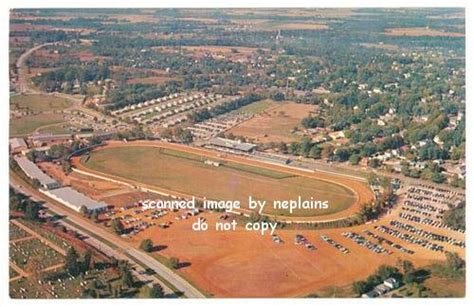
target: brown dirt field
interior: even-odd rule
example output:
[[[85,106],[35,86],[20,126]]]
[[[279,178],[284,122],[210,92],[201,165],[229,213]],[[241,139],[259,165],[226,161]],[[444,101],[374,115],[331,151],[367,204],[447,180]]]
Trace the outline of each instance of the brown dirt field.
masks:
[[[196,221],[197,217],[186,220],[176,221],[173,213],[161,218],[157,222],[172,222],[171,228],[165,229],[152,227],[134,237],[131,241],[138,246],[142,239],[151,238],[156,246],[160,246],[160,255],[167,257],[178,257],[180,261],[189,264],[178,271],[201,288],[217,297],[286,297],[303,296],[313,292],[324,296],[328,291],[328,287],[349,288],[353,281],[364,279],[383,264],[395,265],[398,259],[406,259],[412,261],[416,267],[426,266],[444,260],[444,255],[401,240],[379,232],[373,229],[375,225],[388,225],[390,220],[397,217],[400,207],[373,223],[349,228],[318,230],[277,230],[276,232],[286,243],[274,244],[268,234],[263,236],[258,233],[245,231],[241,221],[235,232],[217,232],[213,227],[214,223],[219,220],[219,214],[211,212],[202,213],[200,217],[205,217],[210,226],[209,230],[205,232],[192,231],[191,224]],[[404,254],[384,244],[383,247],[393,251],[392,255],[374,253],[341,235],[346,231],[352,231],[361,234],[366,229],[414,251],[414,255]],[[303,247],[294,245],[293,241],[295,234],[302,234],[317,247],[317,251],[311,252]],[[323,233],[350,250],[350,254],[343,254],[319,238]],[[449,231],[423,226],[422,228],[462,239],[463,235]],[[465,257],[464,249],[443,244],[447,250],[456,252]],[[463,283],[459,283],[452,286],[456,289],[463,287]],[[370,241],[376,243],[374,239],[364,235]]]
[[[466,282],[462,280],[457,281],[457,280],[444,279],[439,277],[433,276],[424,282],[424,285],[441,297],[449,296],[454,294],[458,297],[464,297],[466,288]]]
[[[173,223],[169,229],[152,227],[134,237],[132,241],[137,247],[144,238],[151,238],[156,246],[160,246],[160,255],[167,257],[178,257],[180,262],[190,264],[178,270],[186,277],[201,288],[217,297],[294,297],[322,291],[328,287],[350,287],[352,282],[364,279],[383,264],[395,265],[398,258],[411,260],[417,266],[425,266],[445,258],[442,254],[429,251],[418,246],[401,241],[387,235],[383,236],[415,251],[414,255],[409,256],[391,248],[393,255],[376,254],[346,238],[341,235],[343,231],[354,231],[360,234],[366,229],[372,229],[373,225],[365,225],[342,229],[314,230],[277,230],[276,233],[285,241],[284,245],[272,243],[270,236],[244,230],[240,221],[236,231],[226,232],[216,231],[213,227],[220,214],[209,212],[200,215],[206,218],[211,228],[205,232],[192,231],[191,226],[197,217],[186,220],[176,221],[171,214],[159,219],[158,223],[169,221]],[[317,247],[317,251],[311,252],[301,246],[294,245],[293,241],[295,234],[302,234]],[[321,234],[327,235],[350,250],[350,254],[343,254],[319,238]],[[388,216],[375,224],[388,224]]]
[[[302,128],[300,121],[312,112],[314,112],[316,107],[312,105],[299,104],[291,102],[286,103],[282,103],[275,107],[259,114],[251,119],[240,124],[228,131],[237,136],[243,136],[254,140],[261,143],[278,142],[287,142],[298,141],[302,137],[293,135],[290,131],[295,127]]]
[[[70,185],[74,187],[77,191],[85,194],[90,196],[95,199],[100,199],[104,193],[109,193],[123,190],[124,186],[122,185],[82,175],[75,173],[71,173],[67,175],[63,172],[61,166],[56,165],[52,163],[44,162],[42,163],[38,163],[38,166],[44,171],[56,180],[64,185]]]
[[[139,201],[141,200],[152,199],[157,199],[157,195],[153,194],[154,193],[140,192],[129,192],[125,190],[120,194],[112,196],[103,195],[102,199],[101,200],[110,205],[112,205],[116,207],[122,207],[128,204],[134,203]]]
[[[438,30],[426,28],[393,28],[391,29],[387,29],[384,33],[385,35],[392,36],[431,36],[452,37],[462,37],[466,36],[462,33],[450,32],[446,32]]]
[[[126,143],[111,141],[104,147],[98,149],[127,146],[147,146],[168,148],[201,155],[214,159],[225,160],[274,170],[304,177],[308,177],[335,183],[343,186],[351,190],[357,197],[353,205],[346,209],[335,213],[325,215],[306,217],[300,217],[290,216],[284,217],[280,216],[277,218],[282,219],[296,221],[325,221],[343,218],[352,215],[358,211],[359,204],[368,202],[372,200],[373,195],[368,186],[364,183],[357,181],[338,175],[318,172],[310,173],[289,168],[282,166],[264,163],[247,158],[233,155],[226,155],[223,157],[221,153],[205,149],[186,146],[177,144],[155,141],[138,141]],[[75,168],[85,170],[89,172],[117,179],[135,185],[137,185],[186,198],[191,196],[178,192],[156,187],[124,178],[103,173],[89,169],[80,163],[80,157],[73,157],[71,162]]]

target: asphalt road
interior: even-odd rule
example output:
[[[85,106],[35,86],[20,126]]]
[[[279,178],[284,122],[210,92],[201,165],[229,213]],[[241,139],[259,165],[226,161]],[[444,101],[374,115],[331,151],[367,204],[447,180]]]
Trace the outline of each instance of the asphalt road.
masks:
[[[54,45],[54,43],[46,43],[34,47],[28,50],[21,55],[20,56],[17,61],[16,65],[18,70],[18,74],[19,92],[23,94],[24,93],[29,93],[36,94],[40,92],[38,92],[28,88],[27,80],[26,63],[27,58],[34,52],[37,50],[49,45]]]

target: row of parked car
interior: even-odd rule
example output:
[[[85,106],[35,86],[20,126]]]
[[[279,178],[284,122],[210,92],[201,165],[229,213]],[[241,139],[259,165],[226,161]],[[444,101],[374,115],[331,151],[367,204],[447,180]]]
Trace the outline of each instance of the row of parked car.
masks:
[[[316,247],[306,238],[302,235],[298,234],[295,237],[294,244],[299,245],[301,245],[305,247],[309,250],[311,251],[315,251],[316,249]]]
[[[371,237],[382,243],[385,243],[391,247],[392,247],[404,253],[411,255],[413,255],[415,252],[404,247],[399,244],[396,243],[383,237],[372,232],[368,230],[364,230],[364,232],[363,233],[370,237]]]
[[[399,216],[404,219],[409,221],[418,223],[442,229],[445,229],[458,232],[465,233],[465,229],[460,229],[452,228],[447,225],[441,221],[439,220],[435,220],[430,218],[424,217],[424,218],[406,213],[400,213]]]
[[[427,240],[418,238],[410,234],[405,233],[401,233],[400,231],[390,228],[386,226],[375,226],[376,229],[384,233],[386,233],[392,236],[400,239],[407,242],[418,245],[425,248],[433,251],[444,252],[444,247],[435,243],[431,242]]]
[[[359,245],[365,247],[371,251],[380,254],[384,253],[387,254],[391,254],[391,252],[378,244],[374,243],[371,242],[364,237],[354,232],[343,232],[342,235],[352,240]]]
[[[346,254],[350,253],[350,250],[345,247],[341,244],[333,240],[327,236],[325,235],[321,235],[321,238],[326,242],[334,247],[344,254]]]
[[[442,235],[418,228],[412,225],[401,222],[395,220],[391,220],[390,225],[417,235],[428,239],[445,243],[460,247],[465,248],[465,241],[460,241],[448,236]]]

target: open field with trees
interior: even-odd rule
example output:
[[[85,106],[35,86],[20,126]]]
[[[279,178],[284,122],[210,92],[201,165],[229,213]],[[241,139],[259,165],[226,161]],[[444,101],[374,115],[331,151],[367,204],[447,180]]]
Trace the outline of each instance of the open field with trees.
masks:
[[[72,105],[71,102],[63,98],[53,96],[49,95],[15,95],[10,98],[10,104],[11,110],[15,110],[19,111],[36,113],[43,112],[47,111],[47,112],[64,110]]]

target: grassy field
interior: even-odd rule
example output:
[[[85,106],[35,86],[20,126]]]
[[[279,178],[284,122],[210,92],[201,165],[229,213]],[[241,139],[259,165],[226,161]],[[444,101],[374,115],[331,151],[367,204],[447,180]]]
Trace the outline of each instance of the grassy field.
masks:
[[[261,100],[250,104],[233,111],[231,112],[234,113],[247,113],[256,114],[266,110],[269,108],[277,105],[277,103],[270,99],[264,99],[266,100]]]
[[[88,168],[135,181],[195,196],[218,200],[240,200],[244,208],[250,195],[255,199],[266,200],[269,204],[264,211],[270,214],[289,215],[288,210],[275,210],[270,203],[274,200],[291,200],[301,196],[303,200],[328,200],[330,208],[322,210],[293,210],[293,216],[316,216],[330,214],[346,209],[355,201],[355,197],[349,189],[339,185],[319,180],[241,164],[224,162],[220,167],[211,166],[203,164],[204,158],[197,155],[172,150],[138,146],[136,147],[109,148],[93,152],[85,164]]]
[[[49,125],[56,124],[64,122],[63,115],[58,113],[53,113],[51,114],[46,114],[30,115],[17,119],[11,119],[10,124],[10,136],[23,136],[29,134],[33,132],[37,129],[44,126]]]
[[[66,99],[48,95],[17,95],[10,98],[10,106],[12,110],[18,110],[35,112],[56,111],[62,110],[67,108],[71,106],[71,102],[67,101]]]
[[[67,125],[62,124],[58,124],[56,125],[46,126],[46,127],[38,129],[38,132],[45,133],[60,134],[64,134],[71,133],[71,130],[69,130]]]

